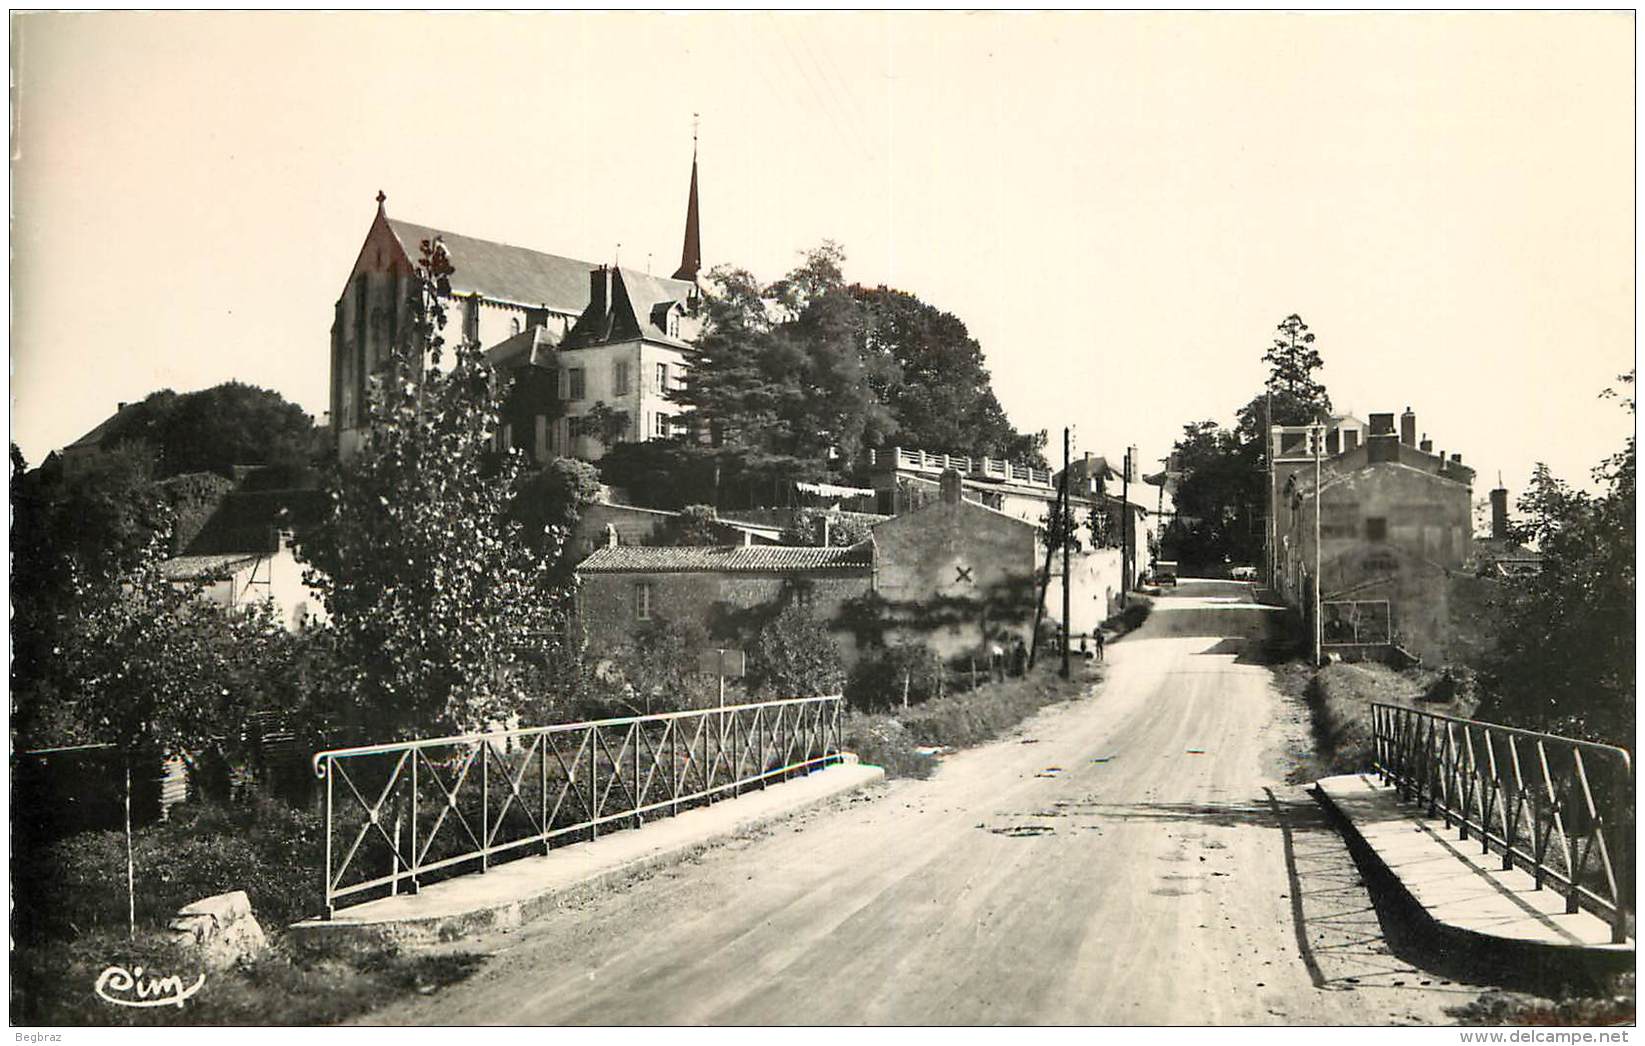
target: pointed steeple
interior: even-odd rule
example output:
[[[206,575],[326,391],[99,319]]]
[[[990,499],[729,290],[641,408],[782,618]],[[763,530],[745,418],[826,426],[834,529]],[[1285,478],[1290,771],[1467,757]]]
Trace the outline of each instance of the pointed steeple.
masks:
[[[701,256],[699,232],[697,166],[697,136],[694,117],[693,140],[693,158],[681,265],[673,275],[674,279],[696,282],[701,265]]]

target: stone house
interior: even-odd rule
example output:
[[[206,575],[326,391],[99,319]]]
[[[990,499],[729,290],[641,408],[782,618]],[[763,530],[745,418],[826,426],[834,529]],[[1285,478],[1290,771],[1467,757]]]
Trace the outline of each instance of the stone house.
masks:
[[[639,630],[660,622],[695,623],[715,638],[730,638],[753,617],[772,611],[786,599],[799,599],[821,621],[833,623],[844,621],[843,605],[872,590],[874,562],[872,546],[865,543],[853,547],[733,546],[647,546],[621,545],[599,548],[579,565],[578,615],[590,654],[597,657],[619,646]],[[855,652],[850,634],[840,631],[841,654],[849,660]]]
[[[280,622],[290,630],[326,620],[321,596],[304,581],[305,566],[295,557],[294,535],[322,518],[329,505],[324,491],[308,489],[241,490],[229,491],[179,553],[161,563],[161,574],[173,584],[195,588],[202,598],[227,610],[239,610],[264,600],[272,600]]]
[[[1317,490],[1311,464],[1296,464],[1282,482],[1276,522],[1277,585],[1284,599],[1307,611],[1312,605],[1315,515],[1319,514],[1320,590],[1329,621],[1334,621],[1332,603],[1385,603],[1394,643],[1423,658],[1442,660],[1459,655],[1477,642],[1473,608],[1480,602],[1476,593],[1461,593],[1472,548],[1471,495],[1472,471],[1461,466],[1459,454],[1448,459],[1425,450],[1414,434],[1414,416],[1408,411],[1404,434],[1393,431],[1393,414],[1373,414],[1366,440],[1323,461]]]

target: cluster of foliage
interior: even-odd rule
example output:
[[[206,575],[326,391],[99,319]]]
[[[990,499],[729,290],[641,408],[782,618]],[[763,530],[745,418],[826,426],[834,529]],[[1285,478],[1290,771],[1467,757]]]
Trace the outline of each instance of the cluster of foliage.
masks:
[[[1263,391],[1239,408],[1233,429],[1208,420],[1187,424],[1173,451],[1174,467],[1183,474],[1174,498],[1177,515],[1163,541],[1179,562],[1193,567],[1261,561],[1265,539],[1267,431],[1270,425],[1301,425],[1328,417],[1332,409],[1328,392],[1315,375],[1324,367],[1313,334],[1297,313],[1284,318],[1263,360],[1270,368]]]
[[[844,671],[837,647],[826,626],[815,617],[799,599],[789,599],[749,640],[746,684],[751,692],[775,698],[806,697],[841,693],[844,682]]]
[[[324,453],[324,439],[308,414],[273,391],[232,380],[207,389],[180,394],[166,388],[128,406],[115,417],[104,437],[105,447],[128,441],[146,444],[153,453],[158,477],[203,471],[228,472],[234,465],[271,465],[301,468],[309,465]]]
[[[670,394],[682,405],[686,434],[674,441],[618,445],[601,462],[604,478],[666,509],[695,502],[731,507],[786,502],[794,480],[820,480],[857,466],[865,449],[895,442],[956,453],[1028,460],[1043,467],[1044,434],[1026,436],[1012,429],[993,392],[980,348],[958,319],[904,292],[846,284],[841,271],[844,255],[837,245],[825,242],[783,279],[764,286],[746,270],[721,267],[710,272],[703,333],[691,351],[684,387]]]
[[[812,546],[850,547],[861,543],[871,536],[871,525],[860,517],[814,509],[803,509],[796,512],[790,524],[783,529],[780,540],[784,544]]]
[[[711,706],[718,698],[718,680],[699,671],[698,653],[713,647],[704,628],[692,622],[672,622],[658,618],[645,624],[606,656],[607,665],[593,670],[586,691],[599,706],[599,714],[643,715]]]
[[[877,711],[899,706],[905,695],[910,703],[922,702],[935,697],[944,689],[944,667],[939,657],[925,644],[910,640],[903,640],[866,654],[852,668],[843,691],[852,708],[870,711]]]
[[[1623,448],[1592,470],[1598,493],[1576,490],[1539,463],[1518,503],[1519,517],[1510,534],[1514,540],[1537,547],[1543,567],[1535,577],[1510,587],[1498,619],[1495,642],[1482,667],[1487,691],[1479,716],[1539,730],[1591,738],[1631,747],[1634,734],[1636,631],[1635,437],[1629,436]],[[1632,413],[1633,399],[1624,396],[1623,405]],[[1633,373],[1619,379],[1631,387]]]
[[[504,394],[478,345],[460,342],[446,358],[443,334],[452,267],[442,243],[423,242],[412,304],[415,318],[412,341],[393,347],[386,366],[373,383],[369,400],[369,432],[360,451],[331,477],[332,514],[300,545],[309,583],[322,594],[337,651],[333,710],[340,722],[380,737],[438,729],[471,730],[509,719],[526,697],[517,666],[532,645],[553,636],[562,606],[551,559],[538,551],[563,549],[565,531],[547,518],[530,541],[515,511],[523,460],[513,448],[496,449]],[[560,470],[574,501],[584,477]]]

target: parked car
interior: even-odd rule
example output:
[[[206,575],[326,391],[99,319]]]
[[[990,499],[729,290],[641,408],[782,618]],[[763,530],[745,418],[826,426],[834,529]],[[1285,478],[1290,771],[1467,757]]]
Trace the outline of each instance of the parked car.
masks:
[[[1177,563],[1173,561],[1157,561],[1151,576],[1152,583],[1156,585],[1168,585],[1175,586],[1177,582]]]
[[[1254,566],[1244,565],[1233,567],[1230,573],[1230,577],[1235,580],[1242,580],[1255,581],[1258,577],[1257,569]]]

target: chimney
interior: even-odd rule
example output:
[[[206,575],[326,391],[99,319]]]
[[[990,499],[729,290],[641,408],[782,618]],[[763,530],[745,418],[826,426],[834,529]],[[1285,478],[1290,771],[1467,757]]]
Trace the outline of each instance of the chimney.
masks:
[[[1424,432],[1423,437],[1419,443],[1419,450],[1425,453],[1432,454],[1433,450],[1433,442]]]
[[[1462,464],[1462,455],[1459,453],[1453,453],[1450,457],[1450,461],[1455,464],[1460,465]]]
[[[1372,464],[1398,461],[1398,438],[1391,432],[1372,433],[1367,441],[1367,464]],[[1387,415],[1390,420],[1393,416]]]
[[[1369,437],[1375,437],[1381,435],[1390,435],[1394,433],[1394,414],[1390,413],[1373,413],[1369,415]]]
[[[611,308],[611,298],[612,274],[610,269],[603,264],[591,271],[590,298],[590,309],[592,314],[602,320],[609,315]]]
[[[1416,446],[1416,436],[1417,430],[1416,425],[1417,417],[1408,405],[1400,419],[1400,442],[1407,446]]]
[[[1499,540],[1508,540],[1508,528],[1507,489],[1503,487],[1499,475],[1499,484],[1497,488],[1492,490],[1489,495],[1491,510],[1491,538]]]
[[[608,523],[606,526],[606,547],[611,548],[619,547],[619,537],[617,529],[614,525]]]
[[[947,505],[959,505],[962,499],[962,476],[957,470],[950,468],[944,470],[940,477],[940,484],[941,500]]]

